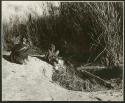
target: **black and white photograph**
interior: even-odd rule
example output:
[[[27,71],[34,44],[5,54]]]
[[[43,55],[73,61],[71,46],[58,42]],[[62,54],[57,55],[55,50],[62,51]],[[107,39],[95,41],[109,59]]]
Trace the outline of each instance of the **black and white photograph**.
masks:
[[[124,101],[124,1],[1,1],[1,61],[2,69],[1,67],[2,81],[2,101]]]

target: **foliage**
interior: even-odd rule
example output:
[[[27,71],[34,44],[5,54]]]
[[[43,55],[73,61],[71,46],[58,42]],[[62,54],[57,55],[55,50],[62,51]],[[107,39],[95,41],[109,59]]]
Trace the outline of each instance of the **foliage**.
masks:
[[[53,64],[54,62],[58,62],[58,60],[59,50],[56,51],[55,49],[55,45],[52,44],[46,55],[46,58],[49,63]]]
[[[61,55],[79,55],[77,54],[83,55],[84,58],[86,54],[90,57],[85,58],[86,64],[87,63],[93,63],[98,62],[105,65],[110,66],[118,66],[120,62],[119,60],[122,55],[123,51],[123,28],[122,23],[123,15],[122,13],[123,7],[122,3],[118,2],[61,2],[59,7],[54,7],[51,3],[47,3],[48,12],[43,14],[43,16],[39,16],[33,12],[32,14],[29,14],[28,19],[25,23],[21,22],[20,21],[18,17],[16,17],[11,20],[10,20],[9,24],[3,24],[3,37],[4,35],[3,45],[4,49],[9,50],[18,42],[21,42],[22,38],[26,38],[28,43],[32,46],[34,46],[46,51],[48,50],[50,44],[54,44],[59,50]],[[34,18],[34,15],[36,15],[36,18]]]
[[[84,75],[83,78],[80,78],[75,69],[73,65],[71,64],[67,65],[63,65],[63,67],[60,67],[59,70],[54,72],[52,77],[53,81],[54,81],[58,84],[62,86],[67,89],[71,90],[80,91],[95,91],[107,89],[107,88],[102,85],[99,84],[101,83],[98,83],[95,79],[91,80],[90,79],[85,77]]]

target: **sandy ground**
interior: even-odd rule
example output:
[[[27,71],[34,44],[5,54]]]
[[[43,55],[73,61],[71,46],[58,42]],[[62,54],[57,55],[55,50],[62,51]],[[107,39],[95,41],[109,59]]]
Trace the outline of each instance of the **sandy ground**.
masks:
[[[2,100],[5,101],[100,101],[122,101],[123,99],[123,97],[122,90],[115,91],[111,90],[105,91],[91,92],[87,92],[73,91],[67,90],[54,83],[51,79],[53,71],[52,66],[45,62],[38,59],[34,57],[29,57],[29,60],[26,64],[22,65],[12,63],[2,58]]]

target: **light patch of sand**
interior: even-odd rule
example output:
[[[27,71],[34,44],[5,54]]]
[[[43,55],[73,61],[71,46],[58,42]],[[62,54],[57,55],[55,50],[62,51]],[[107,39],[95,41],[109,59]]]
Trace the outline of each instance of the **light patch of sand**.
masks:
[[[123,99],[123,95],[122,90],[120,91],[109,91],[91,92],[84,92],[67,90],[52,82],[52,76],[53,70],[51,65],[45,62],[34,57],[29,57],[29,61],[25,65],[21,65],[13,63],[11,63],[8,61],[2,58],[2,100],[5,101],[16,101],[14,100],[21,101],[98,101],[99,99],[103,101],[122,101]]]

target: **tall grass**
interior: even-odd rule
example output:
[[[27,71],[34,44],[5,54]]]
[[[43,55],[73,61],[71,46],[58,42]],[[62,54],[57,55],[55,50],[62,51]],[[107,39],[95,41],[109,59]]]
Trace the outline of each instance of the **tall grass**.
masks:
[[[89,59],[87,56],[85,61],[89,63],[93,62],[93,63],[101,61],[100,63],[109,66],[117,66],[119,63],[119,59],[122,54],[123,45],[123,37],[122,22],[123,15],[122,13],[123,7],[122,3],[116,2],[99,2],[95,3],[89,2],[90,3],[84,2],[75,2],[77,3],[69,2],[61,2],[59,7],[56,7],[51,4],[53,3],[47,3],[47,8],[48,12],[44,12],[42,17],[41,15],[41,17],[34,13],[34,11],[33,10],[32,14],[28,14],[28,18],[26,22],[21,22],[19,17],[14,17],[14,19],[10,20],[9,24],[4,23],[3,26],[4,41],[3,46],[4,44],[4,48],[9,49],[18,41],[19,42],[23,36],[30,42],[30,44],[38,47],[42,49],[47,49],[50,44],[55,44],[57,48],[61,51],[62,54],[75,55],[79,55],[77,54],[83,55],[83,58],[85,58],[86,54],[89,55]]]
[[[91,11],[89,12],[93,15],[91,17],[96,19],[92,21],[92,25],[93,29],[90,34],[93,42],[92,44],[92,48],[100,49],[101,46],[101,50],[97,55],[95,59],[94,57],[94,61],[96,61],[101,55],[101,60],[105,65],[110,66],[118,66],[120,57],[122,52],[123,52],[122,41],[123,43],[123,37],[122,16],[122,12],[121,14],[122,8],[122,4],[118,3],[90,3],[89,6]],[[91,13],[92,12],[94,13]],[[95,39],[97,40],[94,40]]]
[[[92,62],[101,61],[101,63],[107,66],[118,66],[119,62],[120,55],[122,54],[123,50],[123,45],[122,47],[123,41],[123,30],[122,21],[123,17],[122,10],[123,12],[123,7],[122,3],[110,2],[98,2],[96,3],[62,3],[61,8],[61,16],[63,20],[64,24],[62,24],[65,30],[66,30],[64,34],[70,36],[70,42],[78,41],[77,42],[77,48],[80,46],[83,50],[87,48],[85,48],[86,45],[89,49],[90,54],[93,54],[88,58],[88,62]]]

